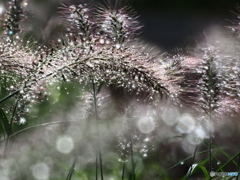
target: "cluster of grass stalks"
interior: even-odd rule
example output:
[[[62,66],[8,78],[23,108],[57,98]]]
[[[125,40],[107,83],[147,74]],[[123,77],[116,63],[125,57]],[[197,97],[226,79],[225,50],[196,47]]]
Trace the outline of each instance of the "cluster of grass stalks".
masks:
[[[33,17],[34,1],[12,0],[5,13],[0,44],[0,150],[1,157],[0,166],[0,175],[4,180],[15,179],[94,179],[98,180],[109,179],[133,180],[144,179],[182,179],[201,178],[210,179],[210,172],[239,172],[240,157],[239,126],[237,122],[239,118],[240,89],[239,72],[239,29],[233,25],[230,30],[234,31],[230,38],[210,40],[210,38],[196,48],[183,53],[180,51],[174,54],[161,53],[149,47],[139,40],[141,26],[138,22],[138,17],[126,2],[109,0],[102,4],[80,2],[78,5],[68,4],[61,5],[59,21],[63,24],[62,31],[49,41],[42,42],[28,36],[26,24]]]

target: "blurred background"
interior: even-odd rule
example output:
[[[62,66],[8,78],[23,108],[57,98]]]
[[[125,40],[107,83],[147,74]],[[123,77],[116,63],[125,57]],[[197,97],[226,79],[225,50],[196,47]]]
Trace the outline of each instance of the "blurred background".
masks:
[[[179,46],[192,45],[201,41],[204,37],[204,33],[208,33],[209,30],[210,32],[213,28],[217,28],[222,31],[226,30],[225,26],[233,25],[229,20],[235,18],[232,11],[236,12],[237,8],[238,0],[193,0],[147,0],[135,0],[133,5],[140,15],[140,20],[144,26],[143,29],[143,37],[148,41],[166,50],[171,50]]]

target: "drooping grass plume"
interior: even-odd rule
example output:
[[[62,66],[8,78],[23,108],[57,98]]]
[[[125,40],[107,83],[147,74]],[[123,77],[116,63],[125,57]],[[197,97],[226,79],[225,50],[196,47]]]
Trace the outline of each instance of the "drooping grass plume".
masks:
[[[39,50],[34,52],[25,47],[17,40],[21,37],[17,35],[13,36],[13,42],[3,41],[1,55],[1,67],[21,76],[23,75],[24,80],[26,76],[29,81],[21,80],[22,84],[18,82],[18,87],[13,88],[16,89],[24,85],[26,87],[33,87],[48,78],[58,75],[64,79],[79,77],[79,80],[86,80],[92,76],[101,81],[118,86],[125,87],[130,90],[135,89],[138,91],[146,90],[153,94],[158,94],[161,96],[177,94],[179,90],[177,83],[178,77],[170,73],[171,65],[161,60],[161,57],[156,57],[146,50],[142,45],[138,45],[138,42],[130,43],[133,39],[136,30],[140,28],[137,24],[135,15],[128,15],[128,8],[126,7],[118,11],[116,7],[112,9],[110,8],[109,12],[114,14],[111,16],[123,16],[116,20],[121,24],[113,28],[114,22],[110,22],[111,29],[106,31],[114,36],[115,31],[124,31],[116,34],[123,34],[125,40],[119,44],[119,40],[110,39],[108,44],[107,39],[110,34],[100,33],[104,30],[98,28],[94,28],[93,23],[97,27],[102,27],[102,18],[108,16],[104,15],[99,15],[104,12],[98,10],[98,18],[94,18],[92,11],[88,5],[84,4],[77,5],[72,5],[68,7],[64,7],[62,12],[67,20],[66,26],[68,33],[68,37],[73,36],[76,38],[66,38],[60,39],[60,45],[55,46],[51,49],[47,50],[43,47]],[[108,21],[114,21],[114,19]],[[17,20],[15,23],[18,24]]]

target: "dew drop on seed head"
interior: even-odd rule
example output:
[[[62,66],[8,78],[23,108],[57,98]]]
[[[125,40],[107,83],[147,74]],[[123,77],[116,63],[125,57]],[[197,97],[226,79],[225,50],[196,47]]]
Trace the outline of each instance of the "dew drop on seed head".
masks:
[[[115,46],[117,50],[118,49],[120,48],[120,44],[116,44]]]
[[[100,39],[99,42],[100,44],[104,44],[105,43],[104,39]]]
[[[8,34],[11,35],[13,34],[13,31],[8,31]]]
[[[148,137],[144,139],[144,142],[147,142],[151,139],[149,138]]]
[[[23,124],[22,125],[26,123],[26,119],[24,117],[20,117],[19,122],[19,124]]]

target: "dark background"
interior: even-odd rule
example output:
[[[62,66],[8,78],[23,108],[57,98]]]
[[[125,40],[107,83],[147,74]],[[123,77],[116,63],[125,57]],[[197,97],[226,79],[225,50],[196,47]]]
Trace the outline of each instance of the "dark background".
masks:
[[[231,11],[237,12],[237,6],[240,0],[109,0],[115,2],[117,1],[124,4],[127,2],[130,5],[136,10],[139,15],[139,19],[143,27],[141,36],[143,40],[160,48],[160,49],[170,51],[178,47],[190,46],[191,47],[204,40],[206,34],[214,27],[222,31],[226,31],[227,30],[226,26],[232,25],[229,20],[236,19]],[[60,3],[72,3],[77,4],[83,2],[88,2],[92,0],[28,0],[35,3],[37,7],[34,11],[40,10],[41,12],[38,18],[35,22],[35,27],[34,32],[39,34],[48,29],[48,25],[52,23],[50,21],[53,16],[57,14]],[[0,5],[3,1],[6,5],[10,0],[0,0]],[[56,31],[52,31],[53,35],[56,34]],[[103,0],[93,0],[98,2]],[[46,36],[49,38],[51,33]],[[52,21],[55,22],[54,18]]]
[[[132,3],[134,8],[140,15],[140,21],[144,26],[142,35],[145,40],[160,47],[165,50],[171,50],[177,47],[188,46],[193,46],[200,41],[204,40],[204,33],[208,33],[212,27],[216,27],[222,30],[227,30],[226,26],[229,26],[233,24],[228,20],[236,19],[236,16],[233,15],[232,11],[237,12],[238,0],[134,0]]]

